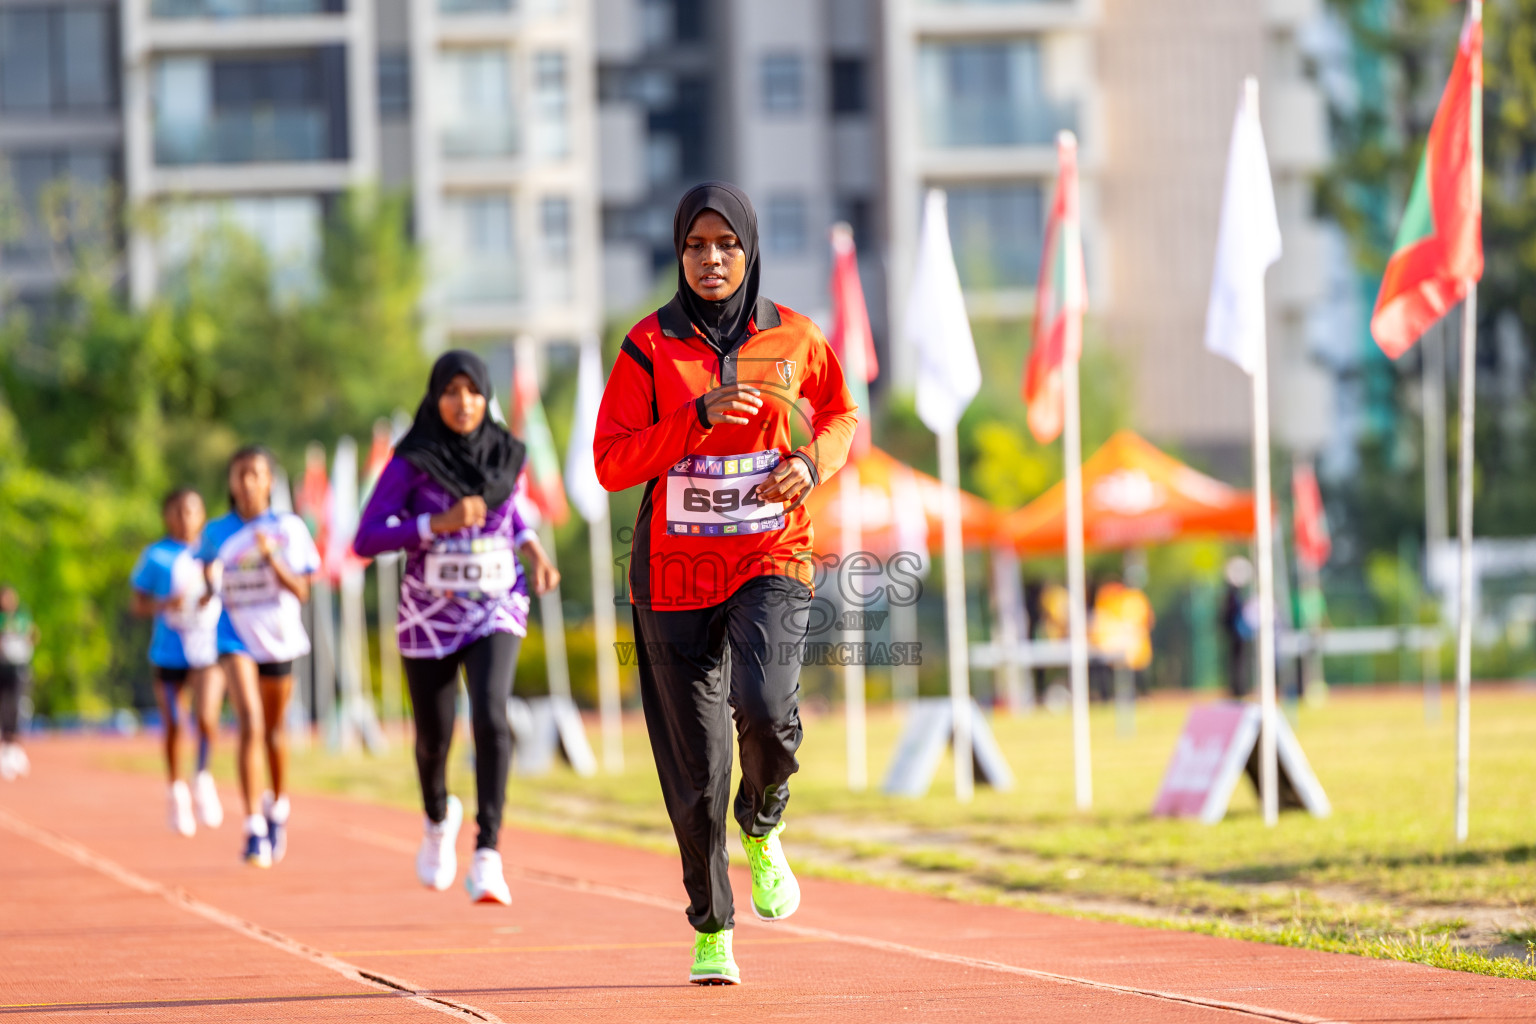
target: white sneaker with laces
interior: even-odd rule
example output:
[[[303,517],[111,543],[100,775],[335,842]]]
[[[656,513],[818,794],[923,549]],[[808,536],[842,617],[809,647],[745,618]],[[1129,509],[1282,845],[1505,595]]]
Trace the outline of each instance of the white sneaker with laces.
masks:
[[[419,881],[425,886],[440,891],[445,891],[452,885],[457,869],[455,846],[463,815],[462,805],[458,798],[450,795],[447,801],[447,812],[443,822],[435,823],[427,819],[422,840],[416,859],[416,869]]]
[[[171,784],[169,791],[169,825],[172,830],[185,837],[192,837],[196,831],[196,823],[193,812],[191,792],[185,780],[177,780]]]
[[[17,775],[15,764],[14,753],[18,748],[13,744],[0,744],[0,780],[9,781],[13,780]]]
[[[503,872],[503,862],[498,850],[476,849],[470,871],[466,880],[466,888],[475,903],[495,903],[510,907],[512,900]]]
[[[201,824],[209,828],[218,828],[223,822],[223,811],[215,782],[210,772],[205,770],[197,773],[192,786],[192,798],[197,817]]]

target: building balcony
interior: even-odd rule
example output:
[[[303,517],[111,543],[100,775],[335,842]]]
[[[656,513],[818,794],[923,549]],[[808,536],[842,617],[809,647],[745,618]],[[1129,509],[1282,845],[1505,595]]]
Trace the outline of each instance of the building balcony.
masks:
[[[155,126],[155,158],[158,165],[171,167],[204,164],[240,164],[321,161],[333,158],[327,114],[319,110],[221,112],[202,122],[185,125],[160,123]]]
[[[442,276],[442,297],[451,306],[467,306],[504,305],[517,303],[521,298],[521,285],[518,263],[509,257],[487,257],[478,258],[473,264],[465,264],[449,268]]]
[[[1097,13],[1097,0],[916,0],[909,9],[909,22],[917,33],[927,36],[974,36],[979,34],[1036,32],[1086,27],[1092,23]]]
[[[1023,106],[1002,102],[985,102],[971,103],[950,101],[926,111],[923,129],[923,141],[927,149],[956,149],[1054,146],[1058,133],[1063,130],[1076,130],[1078,122],[1075,106],[1070,104]]]
[[[440,131],[441,152],[444,157],[450,159],[488,159],[513,157],[519,154],[519,132],[516,124],[508,121],[499,122],[488,121],[477,123],[445,124]]]

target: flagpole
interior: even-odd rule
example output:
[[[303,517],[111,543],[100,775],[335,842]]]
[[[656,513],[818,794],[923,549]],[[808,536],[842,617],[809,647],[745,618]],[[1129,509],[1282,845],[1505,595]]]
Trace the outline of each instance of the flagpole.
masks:
[[[854,607],[844,590],[842,604],[844,621],[843,640],[850,654],[844,667],[847,780],[850,791],[863,791],[868,788],[867,769],[866,691],[865,665],[857,653],[863,645],[862,609]],[[850,459],[840,472],[842,556],[845,561],[863,547],[861,523],[862,501],[861,482],[857,461]],[[862,363],[862,358],[850,357],[850,363]],[[850,583],[841,572],[839,577],[847,587]]]
[[[1258,650],[1261,716],[1260,743],[1260,789],[1264,823],[1270,827],[1278,822],[1278,772],[1276,748],[1276,711],[1273,504],[1271,486],[1267,337],[1262,320],[1259,325],[1259,349],[1254,357],[1251,375],[1253,392],[1255,509],[1259,596],[1259,639]],[[1247,115],[1257,124],[1259,119],[1258,80],[1250,75],[1245,81],[1245,103]]]
[[[1079,810],[1089,810],[1093,803],[1089,721],[1088,658],[1083,496],[1079,377],[1078,360],[1069,358],[1062,361],[1063,397],[1063,440],[1066,480],[1066,538],[1069,599],[1069,654],[1073,728],[1074,771],[1076,805]]]
[[[1472,574],[1474,437],[1476,353],[1477,279],[1468,277],[1462,322],[1458,486],[1458,544],[1459,548],[1456,743],[1455,830],[1457,842],[1466,842],[1469,830],[1470,691],[1473,602]],[[1481,139],[1482,83],[1480,69],[1476,71],[1470,93],[1471,116],[1470,123],[1474,139]],[[1475,209],[1481,211],[1482,183],[1481,145],[1473,145],[1472,185]],[[1482,22],[1483,0],[1469,0],[1469,19],[1478,23]]]
[[[604,769],[611,774],[621,774],[624,769],[622,738],[622,715],[619,674],[616,651],[616,614],[614,608],[613,563],[611,527],[605,495],[599,517],[589,523],[590,546],[593,580],[593,599],[597,676]]]
[[[957,801],[972,800],[974,790],[972,732],[964,574],[959,477],[958,428],[952,425],[938,435],[939,466],[943,493],[943,528],[948,666],[953,724],[953,739],[955,790]]]

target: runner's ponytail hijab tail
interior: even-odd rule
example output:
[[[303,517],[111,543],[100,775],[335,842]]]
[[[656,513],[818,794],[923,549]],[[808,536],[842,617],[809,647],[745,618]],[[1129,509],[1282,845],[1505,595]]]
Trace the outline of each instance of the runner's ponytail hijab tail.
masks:
[[[692,188],[680,199],[674,218],[674,244],[678,262],[678,297],[690,320],[717,351],[726,352],[745,336],[757,304],[760,287],[760,260],[757,217],[750,200],[741,189],[724,181],[707,181]],[[731,226],[741,243],[747,263],[745,279],[735,293],[723,300],[708,300],[695,293],[687,280],[682,264],[686,238],[695,220],[706,210],[713,210]]]
[[[490,510],[500,507],[512,496],[525,457],[525,445],[491,417],[489,408],[493,397],[489,369],[479,356],[464,350],[450,350],[439,357],[432,369],[426,394],[418,408],[413,425],[396,447],[396,454],[429,475],[456,500],[469,496],[481,496]],[[451,381],[460,373],[468,377],[487,402],[487,413],[480,426],[468,435],[458,434],[441,419],[438,403]]]

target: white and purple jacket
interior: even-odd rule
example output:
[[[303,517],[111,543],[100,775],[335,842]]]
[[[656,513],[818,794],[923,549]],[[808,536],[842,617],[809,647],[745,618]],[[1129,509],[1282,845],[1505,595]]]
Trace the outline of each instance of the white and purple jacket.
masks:
[[[477,640],[499,631],[525,636],[529,605],[525,578],[514,554],[515,584],[502,594],[445,593],[429,589],[426,581],[427,555],[436,550],[449,550],[488,542],[500,544],[512,549],[536,536],[517,511],[515,495],[497,508],[487,508],[485,526],[434,536],[429,525],[430,516],[451,509],[456,500],[426,473],[397,455],[387,464],[363,512],[353,547],[358,556],[371,557],[394,550],[404,550],[406,557],[402,576],[397,630],[400,653],[407,658],[443,658]]]

